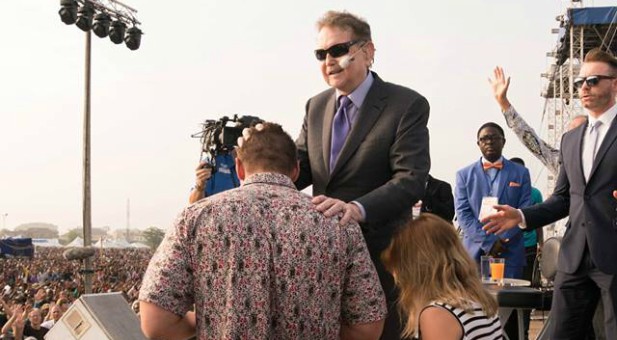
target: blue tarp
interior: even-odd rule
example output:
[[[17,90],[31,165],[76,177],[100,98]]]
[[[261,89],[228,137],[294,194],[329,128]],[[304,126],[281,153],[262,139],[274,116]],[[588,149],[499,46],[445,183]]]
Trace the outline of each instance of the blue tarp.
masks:
[[[6,255],[18,257],[33,257],[34,253],[34,247],[31,238],[8,238],[4,239],[0,239],[0,253],[2,256]]]
[[[575,26],[588,25],[617,24],[617,7],[591,7],[587,8],[575,8],[571,9],[570,16],[571,20],[571,24]]]

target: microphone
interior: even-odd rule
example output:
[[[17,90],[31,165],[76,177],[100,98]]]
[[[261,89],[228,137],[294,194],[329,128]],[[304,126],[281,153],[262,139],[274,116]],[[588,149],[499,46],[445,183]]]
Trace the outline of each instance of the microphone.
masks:
[[[89,247],[75,247],[77,248],[72,248],[67,250],[63,252],[63,257],[67,260],[82,260],[90,257],[94,255],[95,254],[95,250],[93,248]]]
[[[355,59],[356,54],[358,54],[366,44],[366,41],[365,43],[361,45],[359,49],[357,51],[350,55],[349,54],[342,57],[338,64],[341,69],[346,69]]]
[[[355,54],[359,51],[356,51],[352,56],[348,55],[344,56],[338,63],[340,68],[344,70],[345,69],[351,64],[351,62],[355,60]]]

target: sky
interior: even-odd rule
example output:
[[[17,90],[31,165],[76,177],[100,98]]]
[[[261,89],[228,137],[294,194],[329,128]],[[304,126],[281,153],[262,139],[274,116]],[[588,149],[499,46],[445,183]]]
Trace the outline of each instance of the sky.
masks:
[[[315,21],[328,10],[346,10],[365,18],[371,26],[376,50],[374,69],[382,79],[409,87],[423,94],[430,101],[431,174],[454,185],[455,172],[481,157],[474,138],[479,126],[491,120],[507,127],[486,81],[497,64],[513,77],[509,97],[526,120],[540,131],[544,101],[540,96],[543,85],[541,75],[552,62],[545,54],[554,48],[557,36],[550,31],[559,25],[555,18],[565,10],[570,1],[539,0],[350,1],[315,0],[307,1],[215,1],[194,0],[178,1],[126,0],[137,12],[144,33],[141,47],[137,52],[92,35],[92,227],[127,228],[127,203],[130,199],[130,228],[168,227],[186,204],[200,152],[200,140],[190,138],[204,120],[236,115],[252,115],[281,124],[295,139],[300,131],[306,100],[326,88],[313,53],[316,43]],[[75,26],[63,25],[58,15],[59,1],[12,1],[3,3],[0,19],[0,226],[11,229],[23,223],[46,222],[58,225],[61,231],[81,226],[85,34]],[[546,172],[510,131],[506,131],[505,157],[520,156],[527,161],[535,186],[544,187]],[[614,2],[596,0],[585,5],[612,6]]]

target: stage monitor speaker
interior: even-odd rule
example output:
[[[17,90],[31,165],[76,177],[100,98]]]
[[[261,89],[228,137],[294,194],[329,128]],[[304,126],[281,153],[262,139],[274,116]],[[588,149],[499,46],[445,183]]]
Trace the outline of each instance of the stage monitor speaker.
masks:
[[[133,312],[121,293],[107,293],[105,294],[89,294],[81,296],[78,300],[74,302],[66,312],[55,324],[44,337],[47,340],[63,340],[68,339],[91,340],[147,340],[141,331],[140,322],[136,314]]]

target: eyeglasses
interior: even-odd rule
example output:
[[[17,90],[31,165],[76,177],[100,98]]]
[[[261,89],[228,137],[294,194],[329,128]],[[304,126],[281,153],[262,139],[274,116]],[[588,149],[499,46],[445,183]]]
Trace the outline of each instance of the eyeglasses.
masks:
[[[583,77],[578,77],[574,79],[573,85],[578,89],[580,89],[583,85],[583,83],[585,83],[590,87],[596,86],[601,80],[606,79],[614,79],[616,78],[612,76],[598,75],[591,75],[593,76]]]
[[[363,41],[364,40],[353,40],[347,42],[333,45],[327,49],[318,49],[314,51],[316,58],[320,61],[324,61],[329,53],[331,57],[337,58],[343,56],[349,53],[350,47],[354,45]]]
[[[499,141],[500,141],[504,138],[502,136],[496,135],[484,135],[486,136],[479,137],[478,140],[479,142],[484,143]]]

